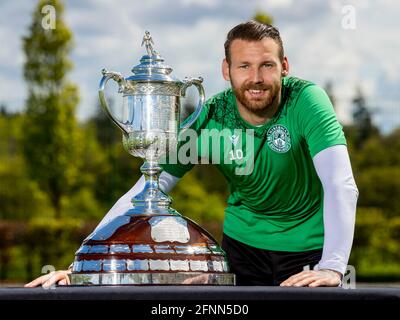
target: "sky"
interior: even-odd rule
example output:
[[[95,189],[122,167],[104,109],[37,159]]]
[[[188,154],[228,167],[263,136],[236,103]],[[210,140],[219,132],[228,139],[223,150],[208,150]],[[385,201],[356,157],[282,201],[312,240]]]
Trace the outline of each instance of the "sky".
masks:
[[[98,111],[98,87],[102,68],[121,72],[125,77],[130,76],[132,67],[138,64],[145,51],[141,44],[145,30],[151,31],[155,49],[165,58],[165,63],[172,67],[174,76],[181,79],[187,76],[203,76],[206,98],[230,86],[221,76],[221,62],[224,57],[223,45],[227,32],[237,24],[251,19],[258,10],[273,15],[275,26],[279,27],[290,66],[290,75],[309,80],[323,87],[330,81],[333,86],[333,92],[336,98],[336,110],[339,120],[345,124],[351,122],[352,102],[357,87],[361,88],[373,113],[375,123],[385,134],[400,124],[400,1],[392,0],[247,0],[112,0],[66,0],[64,19],[74,34],[74,47],[70,55],[75,67],[68,76],[71,81],[79,85],[81,99],[77,111],[78,118],[83,121]],[[0,103],[11,112],[23,111],[28,89],[23,78],[24,55],[22,49],[22,37],[27,35],[32,12],[38,2],[33,0],[0,0]],[[194,88],[189,94],[196,99]]]

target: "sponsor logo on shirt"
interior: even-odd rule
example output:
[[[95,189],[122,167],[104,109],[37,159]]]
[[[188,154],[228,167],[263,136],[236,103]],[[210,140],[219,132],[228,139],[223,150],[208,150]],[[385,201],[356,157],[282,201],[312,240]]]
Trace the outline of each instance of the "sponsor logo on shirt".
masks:
[[[233,135],[229,137],[233,145],[236,146],[239,140],[239,136],[234,134]]]
[[[286,153],[291,147],[291,142],[290,135],[288,129],[284,126],[279,124],[275,124],[277,125],[274,125],[270,128],[269,129],[267,133],[267,142],[269,147],[274,151],[280,153]]]

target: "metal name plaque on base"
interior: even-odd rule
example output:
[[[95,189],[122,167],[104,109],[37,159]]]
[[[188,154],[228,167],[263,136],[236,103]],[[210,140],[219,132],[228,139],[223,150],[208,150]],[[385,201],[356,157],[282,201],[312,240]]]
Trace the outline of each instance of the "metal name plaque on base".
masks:
[[[161,157],[176,149],[179,131],[190,127],[200,114],[205,100],[202,78],[186,78],[181,81],[171,76],[172,69],[164,63],[164,59],[153,48],[153,41],[150,33],[146,31],[142,44],[148,53],[142,57],[139,64],[132,69],[133,75],[125,79],[120,73],[103,70],[103,76],[100,82],[99,95],[101,106],[112,121],[123,132],[123,145],[131,155],[144,159],[141,171],[145,178],[145,188],[132,199],[132,206],[126,213],[111,220],[97,229],[87,237],[76,253],[70,277],[71,285],[235,285],[235,275],[230,273],[225,253],[211,235],[196,223],[170,207],[171,198],[160,190],[158,180],[162,169],[158,163]],[[199,101],[196,109],[184,126],[180,126],[180,99],[185,96],[186,89],[193,85],[199,90]],[[110,79],[115,80],[123,97],[123,120],[113,115],[107,103],[104,91],[107,83]]]

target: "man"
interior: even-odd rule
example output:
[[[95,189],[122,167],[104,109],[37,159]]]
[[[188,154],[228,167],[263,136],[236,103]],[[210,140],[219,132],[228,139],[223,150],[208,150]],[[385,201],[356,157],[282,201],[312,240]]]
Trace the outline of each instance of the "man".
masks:
[[[225,58],[222,64],[222,72],[225,80],[230,81],[232,88],[218,94],[207,101],[201,114],[191,128],[199,132],[204,129],[252,130],[254,137],[250,152],[253,158],[252,168],[245,174],[238,174],[237,168],[244,166],[241,162],[221,163],[216,166],[228,180],[231,192],[225,212],[224,231],[222,246],[226,253],[232,272],[236,274],[238,285],[323,286],[338,286],[345,271],[350,253],[353,237],[358,191],[354,181],[344,135],[328,97],[322,89],[307,81],[287,76],[289,71],[289,65],[278,30],[272,26],[252,21],[237,25],[229,32],[225,44]],[[168,191],[194,164],[166,164],[160,179],[161,188]],[[99,225],[123,213],[131,206],[129,199],[143,188],[143,177],[135,186],[117,202]],[[48,286],[57,282],[65,285],[67,271],[61,271],[38,278],[26,286],[35,286],[41,284]],[[206,155],[212,159],[212,154],[221,150],[212,150]]]

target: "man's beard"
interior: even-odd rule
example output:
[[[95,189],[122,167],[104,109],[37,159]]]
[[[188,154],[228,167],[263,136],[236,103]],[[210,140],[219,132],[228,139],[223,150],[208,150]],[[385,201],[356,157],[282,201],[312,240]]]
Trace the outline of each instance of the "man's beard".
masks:
[[[241,104],[247,109],[252,112],[257,113],[261,112],[271,107],[276,99],[279,97],[280,89],[280,85],[275,84],[271,85],[263,84],[259,84],[252,82],[250,82],[239,87],[235,87],[231,80],[231,84],[236,97]],[[246,95],[246,90],[265,90],[264,94],[267,93],[260,98],[255,97],[250,100]]]

